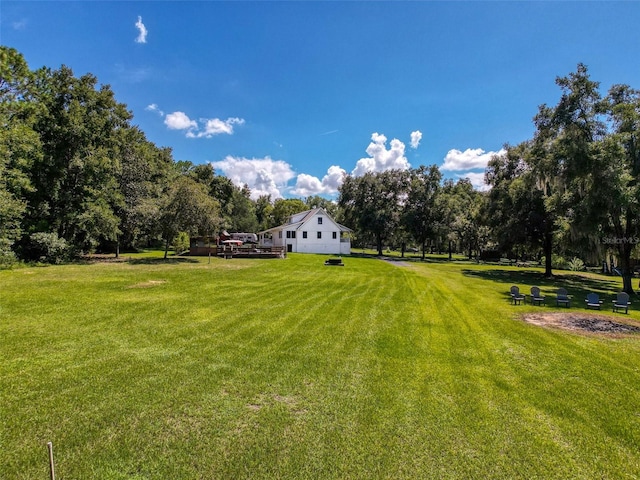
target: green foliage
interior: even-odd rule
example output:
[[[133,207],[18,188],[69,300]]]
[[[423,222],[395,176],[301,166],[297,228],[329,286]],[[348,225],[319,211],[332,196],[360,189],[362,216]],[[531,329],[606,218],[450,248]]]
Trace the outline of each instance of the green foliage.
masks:
[[[65,239],[58,237],[56,233],[41,232],[30,234],[28,249],[30,259],[45,263],[58,264],[63,262],[69,258],[70,254],[70,248]]]
[[[250,192],[249,188],[245,186],[242,190],[238,189],[235,190],[233,196],[233,206],[231,212],[230,219],[227,228],[233,232],[254,232],[258,231],[258,223],[256,213],[256,208],[255,204],[250,198]]]
[[[383,254],[383,243],[392,240],[394,234],[400,225],[403,211],[403,205],[409,188],[409,173],[401,170],[389,170],[384,172],[373,173],[369,172],[360,177],[348,175],[341,186],[338,203],[347,224],[356,228],[358,237],[364,237],[369,236],[374,238],[379,256]]]
[[[272,227],[284,224],[291,215],[307,210],[306,204],[301,199],[280,199],[275,200],[271,214],[272,218],[270,227]]]
[[[407,201],[404,206],[402,221],[405,228],[419,245],[424,259],[427,239],[435,237],[438,223],[441,218],[440,212],[437,208],[438,196],[441,192],[440,184],[442,176],[437,166],[433,165],[429,168],[422,166],[410,172],[410,181]]]
[[[15,264],[17,260],[15,253],[11,249],[12,244],[5,238],[0,238],[0,268],[8,268]]]
[[[585,265],[583,261],[579,258],[577,257],[573,257],[568,263],[568,269],[572,271],[584,271],[585,269]]]
[[[144,242],[154,238],[157,233],[161,199],[166,186],[176,176],[170,150],[158,148],[146,139],[143,133],[136,128],[130,128],[119,131],[118,149],[120,158],[120,166],[116,176],[118,184],[119,196],[114,205],[114,209],[119,219],[118,231],[119,229],[118,242],[127,249],[134,249]]]
[[[553,269],[564,270],[568,269],[568,263],[566,259],[562,256],[557,254],[552,254],[551,261],[551,265]],[[542,255],[541,260],[542,264],[546,264],[546,257]]]
[[[24,217],[27,210],[25,195],[33,191],[29,175],[34,162],[38,157],[41,145],[38,136],[33,130],[34,114],[27,101],[31,96],[33,76],[23,58],[16,50],[0,46],[0,221],[0,241],[2,245],[3,257],[8,261],[15,256],[9,254],[12,244],[22,236]]]
[[[562,254],[571,245],[571,254],[592,262],[612,253],[618,258],[626,291],[631,293],[633,242],[622,241],[603,246],[601,238],[629,239],[640,237],[640,92],[625,85],[613,85],[604,97],[584,65],[556,81],[562,95],[555,106],[541,105],[536,113],[534,137],[493,157],[484,176],[491,189],[486,194],[476,191],[468,179],[443,182],[436,166],[408,171],[391,171],[344,178],[338,203],[314,195],[304,199],[278,199],[272,204],[270,195],[252,201],[249,188],[236,186],[230,179],[216,174],[211,164],[195,165],[189,160],[174,162],[170,149],[157,147],[134,125],[126,105],[118,102],[113,91],[91,74],[76,76],[70,68],[30,70],[22,55],[14,49],[0,46],[0,242],[11,251],[29,256],[30,232],[46,232],[66,241],[68,252],[76,253],[138,247],[164,239],[166,249],[178,232],[215,234],[221,229],[253,232],[282,224],[291,215],[318,205],[339,221],[355,229],[352,242],[362,246],[374,244],[380,254],[384,246],[433,245],[471,254],[494,244],[503,252],[544,252],[546,276],[551,276],[553,254]],[[199,186],[186,188],[182,177]],[[198,201],[183,200],[192,192]]]
[[[555,107],[541,105],[534,120],[536,130],[533,138],[515,147],[507,146],[505,155],[491,159],[485,178],[492,187],[488,210],[497,238],[522,245],[542,247],[546,258],[545,275],[551,276],[553,250],[569,245],[582,251],[583,258],[593,258],[604,254],[602,245],[593,241],[604,234],[616,238],[632,238],[640,234],[640,187],[637,180],[640,173],[640,141],[640,92],[623,85],[613,86],[604,100],[599,91],[599,83],[591,80],[586,66],[580,63],[574,73],[555,79],[563,94]],[[618,242],[614,247],[622,265],[625,291],[632,294],[630,260],[633,247],[632,242]]]
[[[338,207],[337,202],[321,197],[317,195],[312,195],[305,198],[304,201],[306,205],[307,209],[319,208],[323,208],[331,217],[335,219],[338,214]]]
[[[173,241],[173,248],[176,254],[180,254],[189,250],[190,244],[190,238],[188,232],[178,232],[178,233]]]
[[[272,225],[273,221],[273,206],[271,203],[271,195],[263,195],[258,198],[255,205],[256,219],[258,223],[258,230],[262,231],[276,225]]]
[[[479,252],[481,247],[486,241],[488,235],[482,225],[482,214],[486,196],[474,189],[469,179],[463,178],[454,183],[451,179],[445,181],[441,192],[436,199],[434,208],[438,211],[436,225],[441,235],[452,243],[457,243],[461,250],[467,252],[468,258],[472,258],[473,251]]]
[[[219,204],[208,195],[206,187],[202,184],[185,175],[181,175],[173,183],[165,194],[160,221],[162,236],[165,241],[165,258],[166,258],[169,246],[177,234],[182,231],[194,235],[210,235],[219,230],[221,222]]]

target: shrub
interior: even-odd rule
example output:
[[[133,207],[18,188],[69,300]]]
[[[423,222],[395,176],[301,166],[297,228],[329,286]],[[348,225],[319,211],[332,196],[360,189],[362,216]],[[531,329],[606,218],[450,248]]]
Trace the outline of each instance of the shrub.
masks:
[[[570,260],[568,266],[569,270],[574,271],[582,271],[585,269],[585,265],[583,261],[577,257],[574,257],[574,258]]]
[[[179,232],[175,238],[173,243],[173,247],[176,254],[180,254],[189,250],[190,244],[190,240],[189,236],[187,232]]]
[[[0,238],[0,268],[8,268],[15,264],[17,260],[15,254],[11,248],[11,243],[8,239],[4,238]]]
[[[31,259],[46,263],[58,264],[69,258],[70,249],[66,241],[55,233],[38,232],[30,235],[29,256]]]

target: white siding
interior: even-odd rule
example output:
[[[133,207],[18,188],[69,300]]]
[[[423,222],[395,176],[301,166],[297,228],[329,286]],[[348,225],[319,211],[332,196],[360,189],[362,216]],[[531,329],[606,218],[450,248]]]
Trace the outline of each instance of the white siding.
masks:
[[[307,218],[310,212],[302,212],[291,217],[290,222],[275,229],[271,230],[273,238],[273,245],[287,247],[291,245],[291,251],[301,253],[338,254],[350,254],[350,242],[348,238],[343,242],[340,241],[341,234],[339,225],[334,222],[324,211],[320,209],[309,218]],[[295,232],[295,238],[291,238],[292,232],[289,239],[286,231]],[[303,232],[307,232],[307,238],[304,238]],[[318,218],[322,218],[322,223],[318,223]],[[318,238],[318,232],[321,232],[321,238]],[[305,222],[301,224],[299,223],[306,218]],[[336,238],[333,238],[334,232]]]
[[[321,214],[317,214],[306,221],[303,225],[299,227],[299,234],[297,237],[297,251],[301,253],[341,254],[340,235],[340,228],[329,218],[325,215]],[[307,231],[307,238],[303,239],[303,231]],[[318,218],[322,218],[322,224],[318,224]],[[321,234],[321,239],[316,238],[319,231]],[[336,239],[333,238],[333,232],[336,232]]]

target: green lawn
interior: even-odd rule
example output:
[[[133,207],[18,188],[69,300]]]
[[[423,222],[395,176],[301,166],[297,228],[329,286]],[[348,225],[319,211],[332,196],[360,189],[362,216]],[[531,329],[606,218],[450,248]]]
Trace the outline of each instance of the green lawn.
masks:
[[[536,283],[548,294],[565,285],[581,305],[586,291],[595,290],[609,298],[621,285],[616,278],[569,275],[547,282],[540,271],[439,260],[402,266],[371,258],[344,257],[346,267],[324,267],[326,257],[294,254],[283,260],[158,259],[148,255],[123,263],[26,268],[0,272],[0,477],[10,479],[48,479],[47,441],[54,442],[57,479],[176,479],[307,478],[311,479],[486,478],[640,478],[640,337],[606,338],[540,328],[515,319],[519,313],[559,308],[510,305],[507,291],[514,282],[524,291]],[[614,319],[640,320],[640,301],[634,301],[630,315],[617,314]]]

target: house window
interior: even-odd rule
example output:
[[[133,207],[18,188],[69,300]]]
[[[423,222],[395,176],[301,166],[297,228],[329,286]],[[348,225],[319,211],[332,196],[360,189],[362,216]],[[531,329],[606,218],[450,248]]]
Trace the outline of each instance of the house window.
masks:
[[[282,237],[282,231],[279,231],[278,233],[280,240]]]
[[[294,239],[296,238],[296,233],[297,232],[293,231],[291,233],[291,238]]]
[[[307,237],[307,231],[303,231],[302,233],[303,235],[303,239],[306,239]]]
[[[317,233],[317,238],[320,239],[322,238],[322,233],[323,232],[319,231]]]
[[[291,237],[291,231],[286,231],[286,238],[290,239]]]
[[[337,232],[333,231],[335,232],[332,232],[332,237],[333,239],[337,239]]]
[[[318,217],[318,225],[322,225],[323,223],[323,219],[322,217]]]

